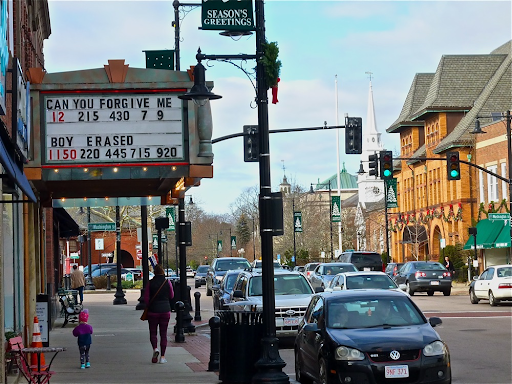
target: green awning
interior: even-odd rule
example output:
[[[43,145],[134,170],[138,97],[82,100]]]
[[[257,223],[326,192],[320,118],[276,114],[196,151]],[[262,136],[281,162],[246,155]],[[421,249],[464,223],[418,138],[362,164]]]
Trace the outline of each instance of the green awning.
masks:
[[[511,245],[511,239],[510,226],[509,225],[505,226],[504,226],[495,241],[494,247],[497,248],[509,248]]]
[[[498,236],[502,230],[504,226],[504,222],[501,220],[495,220],[483,219],[478,222],[476,227],[477,229],[477,233],[476,237],[477,243],[477,249],[488,249],[494,247],[495,241]],[[471,234],[463,249],[467,250],[474,249],[474,236]]]

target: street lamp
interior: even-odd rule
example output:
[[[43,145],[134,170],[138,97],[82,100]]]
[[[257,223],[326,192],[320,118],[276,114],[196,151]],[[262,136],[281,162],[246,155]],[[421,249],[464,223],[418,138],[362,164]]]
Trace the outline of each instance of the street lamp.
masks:
[[[508,172],[509,198],[509,212],[512,216],[512,155],[511,120],[512,118],[510,109],[505,112],[506,126],[507,146],[508,154],[507,152]],[[475,129],[470,133],[475,134],[481,134],[486,133],[481,128],[479,119],[485,117],[481,116],[477,116],[475,122]],[[509,249],[509,257],[512,261],[512,240],[511,241],[511,246]],[[512,227],[511,225],[511,232],[510,234],[512,239]]]
[[[194,76],[194,86],[190,91],[178,97],[187,100],[194,100],[198,99],[204,101],[220,98],[210,92],[204,92],[200,86],[204,85],[204,66],[200,63],[202,59],[247,60],[256,59],[256,99],[258,107],[259,164],[260,186],[259,202],[262,263],[262,295],[264,335],[261,342],[262,346],[262,355],[255,365],[258,371],[253,377],[252,383],[289,383],[289,378],[282,370],[286,364],[279,355],[278,340],[276,336],[274,275],[273,258],[273,243],[274,227],[272,217],[272,202],[269,139],[268,104],[268,85],[265,78],[265,70],[263,60],[259,60],[264,54],[264,46],[266,42],[265,29],[264,4],[263,0],[255,0],[256,30],[256,55],[204,55],[199,52],[196,56],[198,63],[194,69],[194,74],[198,73],[199,77]],[[201,80],[203,84],[198,84]]]
[[[333,252],[333,238],[332,217],[332,207],[331,186],[331,182],[329,179],[327,183],[316,183],[316,186],[324,186],[322,187],[328,186],[329,198],[329,212],[330,232],[330,259],[333,260],[334,253]],[[314,188],[313,190],[313,185],[311,182],[310,189],[310,193],[315,193]]]

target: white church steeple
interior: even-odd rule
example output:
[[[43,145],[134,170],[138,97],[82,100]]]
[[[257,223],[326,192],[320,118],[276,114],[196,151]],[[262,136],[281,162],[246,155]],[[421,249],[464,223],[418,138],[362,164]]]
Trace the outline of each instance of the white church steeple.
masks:
[[[366,121],[363,122],[362,145],[362,149],[361,160],[365,173],[358,176],[359,201],[362,203],[363,207],[365,202],[375,202],[381,200],[383,197],[383,181],[376,177],[368,175],[369,168],[368,161],[368,156],[384,149],[381,140],[381,133],[378,132],[377,128],[374,105],[372,84],[371,80],[372,76],[372,72],[366,72],[370,77],[368,98],[367,115]]]

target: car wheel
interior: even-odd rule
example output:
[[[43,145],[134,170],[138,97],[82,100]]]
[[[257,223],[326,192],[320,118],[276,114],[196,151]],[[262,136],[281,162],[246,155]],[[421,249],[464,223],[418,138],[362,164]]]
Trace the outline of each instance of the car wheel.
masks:
[[[477,295],[475,294],[473,289],[470,289],[469,294],[470,298],[470,302],[473,304],[477,304],[479,303],[479,299],[475,296]]]
[[[443,291],[444,296],[450,296],[451,292],[451,289],[450,289]]]
[[[332,381],[329,376],[329,369],[328,364],[325,358],[324,357],[320,357],[319,364],[319,379],[318,383],[321,384],[332,384]]]
[[[427,292],[428,296],[433,296],[434,295],[434,291],[430,290],[428,291]]]
[[[497,306],[499,304],[499,300],[497,300],[494,296],[492,291],[489,291],[489,304],[492,306]]]
[[[195,286],[196,290],[198,288],[200,288],[201,284],[197,282],[195,282]]]
[[[299,354],[297,350],[295,350],[295,377],[296,381],[302,384],[309,384],[312,382],[309,378],[305,377],[302,373],[302,363],[300,359]]]
[[[406,285],[406,292],[411,296],[415,295],[414,294],[414,290],[411,289],[409,282],[407,282]]]

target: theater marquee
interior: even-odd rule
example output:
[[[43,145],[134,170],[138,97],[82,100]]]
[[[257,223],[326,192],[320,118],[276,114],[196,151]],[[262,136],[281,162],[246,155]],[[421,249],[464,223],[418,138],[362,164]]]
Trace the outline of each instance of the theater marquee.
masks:
[[[153,162],[166,163],[185,160],[181,101],[174,93],[143,91],[135,93],[114,92],[110,93],[93,93],[43,94],[45,138],[46,147],[43,163],[53,165],[127,163],[148,163]]]

